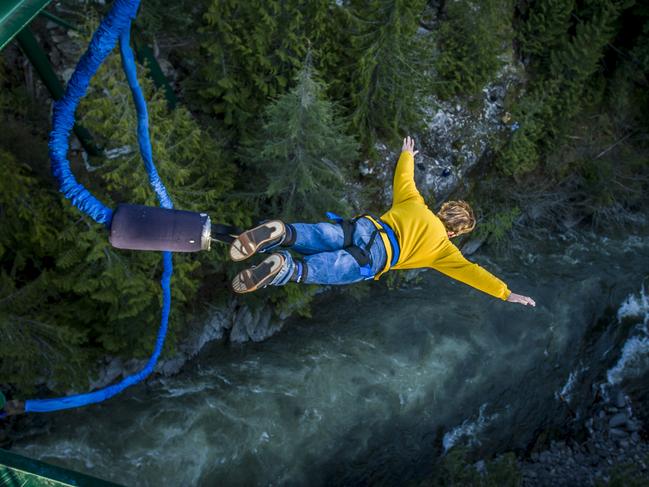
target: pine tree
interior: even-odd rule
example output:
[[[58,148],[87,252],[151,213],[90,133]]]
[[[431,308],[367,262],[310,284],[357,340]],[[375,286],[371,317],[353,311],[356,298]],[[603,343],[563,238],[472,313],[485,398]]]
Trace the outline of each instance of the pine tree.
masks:
[[[445,3],[446,18],[442,21],[436,34],[438,47],[435,63],[436,78],[435,83],[436,93],[445,98],[460,95],[474,96],[480,92],[486,83],[492,79],[503,63],[498,56],[511,47],[513,35],[512,22],[515,3],[511,0],[461,0]]]
[[[199,93],[208,103],[206,107],[210,113],[222,116],[225,123],[236,128],[244,135],[254,131],[254,122],[268,101],[286,92],[290,82],[297,72],[310,44],[317,48],[330,25],[330,3],[326,0],[295,0],[269,1],[253,0],[242,2],[235,0],[213,0],[204,16],[207,25],[204,30],[207,35],[204,47],[206,54],[206,62],[201,72],[203,86]]]
[[[426,67],[430,66],[431,46],[426,37],[418,36],[417,30],[425,2],[408,0],[373,0],[369,2],[353,2],[350,8],[352,35],[349,57],[354,61],[350,84],[352,125],[366,149],[370,149],[379,135],[392,139],[398,138],[400,132],[414,126],[420,118],[417,103],[417,94],[421,92]]]
[[[333,104],[324,98],[326,86],[317,78],[308,55],[305,64],[297,76],[295,88],[275,101],[265,112],[264,125],[259,137],[249,146],[247,152],[251,166],[260,174],[255,183],[257,187],[267,188],[264,195],[270,200],[270,213],[291,220],[319,220],[327,210],[345,210],[344,181],[345,166],[356,158],[357,145],[353,138],[344,134],[342,124],[337,121]]]
[[[575,0],[547,0],[542,2],[533,2],[529,8],[526,20],[521,26],[517,36],[520,41],[522,53],[527,56],[532,56],[539,61],[547,61],[551,52],[560,47],[567,41],[572,21],[572,17],[575,6]]]
[[[541,2],[534,3],[525,24],[521,27],[522,44],[530,55],[536,70],[527,92],[512,111],[514,117],[522,127],[502,149],[498,164],[507,174],[521,175],[538,167],[542,155],[548,150],[554,150],[566,126],[584,109],[601,102],[602,91],[597,80],[604,81],[601,77],[601,61],[609,44],[615,37],[616,27],[625,3],[614,0],[592,0],[576,7],[570,14],[571,24],[566,25],[567,9],[573,4],[567,0],[548,4]],[[558,22],[563,19],[560,23],[567,32],[560,36],[552,22]],[[569,170],[560,164],[551,170],[565,174]],[[555,47],[551,50],[542,47],[547,43]],[[547,38],[551,35],[555,38],[551,41]]]
[[[13,384],[22,389],[32,389],[35,374],[49,373],[51,378],[59,379],[65,376],[69,384],[80,377],[74,371],[83,360],[83,352],[74,357],[68,351],[85,340],[85,331],[64,325],[60,326],[52,316],[52,308],[58,300],[58,292],[52,281],[52,268],[47,262],[51,257],[53,249],[59,246],[54,228],[62,214],[58,196],[53,189],[39,187],[37,179],[27,165],[19,163],[12,155],[0,148],[0,172],[12,176],[0,179],[0,358],[0,383]]]

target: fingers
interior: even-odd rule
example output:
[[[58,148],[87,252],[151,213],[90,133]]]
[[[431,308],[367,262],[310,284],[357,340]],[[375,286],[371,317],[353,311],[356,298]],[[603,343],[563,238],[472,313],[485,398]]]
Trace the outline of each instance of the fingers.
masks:
[[[414,151],[414,147],[415,143],[413,138],[409,136],[406,136],[403,140],[402,152],[413,152],[413,155],[417,155],[418,151]]]
[[[528,305],[535,307],[536,305],[535,301],[531,298],[526,296],[521,296],[520,303],[527,306]]]

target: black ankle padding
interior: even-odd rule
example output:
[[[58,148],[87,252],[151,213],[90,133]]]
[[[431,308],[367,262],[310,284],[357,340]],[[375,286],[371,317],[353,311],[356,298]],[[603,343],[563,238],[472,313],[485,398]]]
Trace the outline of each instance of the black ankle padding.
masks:
[[[294,245],[296,238],[296,231],[294,227],[290,224],[285,224],[286,237],[285,238],[281,245],[281,246],[288,247]]]

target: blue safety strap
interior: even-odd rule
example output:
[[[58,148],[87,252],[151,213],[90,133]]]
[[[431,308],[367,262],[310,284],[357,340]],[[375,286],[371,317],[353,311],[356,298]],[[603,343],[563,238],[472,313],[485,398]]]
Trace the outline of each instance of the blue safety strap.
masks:
[[[390,267],[394,267],[397,263],[399,259],[400,255],[400,247],[396,235],[390,226],[381,220],[375,218],[376,220],[381,226],[387,235],[389,240],[392,247],[392,257]]]
[[[345,219],[335,213],[329,211],[325,213],[328,219],[336,223],[342,223],[344,220]]]
[[[372,216],[372,218],[378,222],[387,235],[392,247],[393,254],[390,266],[394,266],[398,261],[400,250],[397,238],[392,229],[380,219]],[[371,269],[371,263],[363,266],[359,266],[361,276],[366,280],[373,279],[375,275]],[[342,225],[345,221],[345,219],[333,212],[327,211],[326,215],[329,220]]]
[[[302,262],[296,260],[297,272],[296,282],[299,283],[302,281],[303,271],[303,266]]]
[[[76,107],[86,92],[91,79],[114,47],[119,37],[123,66],[137,112],[138,123],[137,134],[141,154],[152,188],[155,192],[161,207],[172,208],[173,204],[157,172],[153,161],[149,134],[146,104],[137,80],[136,67],[129,43],[131,21],[135,18],[140,0],[115,0],[112,7],[95,32],[87,50],[80,60],[68,84],[64,97],[54,104],[53,127],[50,137],[49,147],[53,175],[57,178],[62,192],[77,207],[96,221],[110,227],[112,212],[81,185],[76,180],[70,169],[70,164],[67,159],[68,141],[74,123]],[[163,348],[167,331],[171,300],[170,280],[173,272],[172,252],[162,252],[163,270],[161,282],[163,297],[161,319],[154,350],[143,369],[125,378],[121,382],[93,392],[52,399],[30,400],[25,401],[25,412],[47,412],[78,407],[101,402],[118,394],[128,387],[144,380],[154,369]]]

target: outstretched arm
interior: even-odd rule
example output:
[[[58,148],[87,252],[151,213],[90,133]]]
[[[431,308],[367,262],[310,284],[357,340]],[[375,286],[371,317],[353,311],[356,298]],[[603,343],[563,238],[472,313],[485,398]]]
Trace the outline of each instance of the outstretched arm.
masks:
[[[450,241],[446,241],[438,259],[433,264],[431,267],[446,275],[493,296],[506,301],[528,305],[535,306],[534,300],[528,297],[516,294],[510,291],[505,283],[478,265],[467,260],[455,246]]]
[[[424,202],[416,187],[414,179],[414,156],[419,152],[414,150],[414,140],[409,136],[404,139],[401,154],[395,169],[393,184],[393,206],[413,198],[417,198]]]

